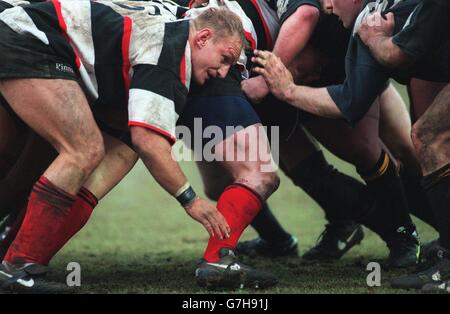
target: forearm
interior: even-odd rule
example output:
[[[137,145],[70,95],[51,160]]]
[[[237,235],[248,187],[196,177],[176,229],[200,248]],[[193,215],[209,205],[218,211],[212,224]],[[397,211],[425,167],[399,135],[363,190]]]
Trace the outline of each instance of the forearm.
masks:
[[[297,85],[292,84],[287,90],[284,100],[293,106],[318,116],[328,118],[342,118],[343,116],[341,112],[332,99],[329,94],[326,88],[314,88],[305,86]]]
[[[164,149],[156,149],[153,147],[147,147],[144,152],[140,153],[142,161],[155,179],[169,194],[173,195],[188,181],[181,169],[177,162],[172,159],[170,150]]]
[[[151,174],[155,179],[163,188],[165,190],[172,195],[175,195],[178,190],[187,182],[187,179],[176,161],[172,157],[170,143],[162,136],[150,130],[143,130],[147,133],[145,138],[141,137],[137,140],[133,140],[136,149],[140,157]]]
[[[409,65],[412,63],[412,59],[407,55],[396,45],[392,42],[392,37],[379,36],[372,38],[366,43],[375,59],[381,64],[387,67],[404,67]]]

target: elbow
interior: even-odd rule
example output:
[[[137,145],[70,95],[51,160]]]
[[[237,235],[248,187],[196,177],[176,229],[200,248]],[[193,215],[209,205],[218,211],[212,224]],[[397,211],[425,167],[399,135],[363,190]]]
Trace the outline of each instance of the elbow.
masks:
[[[301,5],[295,12],[292,17],[299,23],[310,22],[308,23],[313,23],[317,22],[320,16],[320,11],[316,7],[309,5]]]

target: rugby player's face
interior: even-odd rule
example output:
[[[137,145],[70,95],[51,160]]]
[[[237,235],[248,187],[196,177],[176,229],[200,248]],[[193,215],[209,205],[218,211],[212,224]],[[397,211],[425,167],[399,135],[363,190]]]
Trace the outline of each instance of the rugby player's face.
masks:
[[[361,8],[362,0],[331,0],[333,14],[337,15],[343,24],[344,28],[350,28],[352,27]]]
[[[230,68],[238,60],[242,48],[237,37],[229,37],[221,38],[215,42],[213,36],[202,39],[199,44],[195,46],[195,51],[192,51],[192,74],[197,84],[202,85],[209,79],[218,77],[223,78],[226,76]]]

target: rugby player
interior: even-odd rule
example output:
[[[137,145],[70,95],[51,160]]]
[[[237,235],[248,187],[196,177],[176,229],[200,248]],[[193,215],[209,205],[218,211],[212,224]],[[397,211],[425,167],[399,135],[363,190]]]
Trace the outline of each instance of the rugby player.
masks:
[[[308,178],[304,177],[299,179],[293,179],[297,182],[301,182],[304,188],[317,199],[319,199],[319,203],[325,204],[329,208],[338,204],[343,203],[340,207],[340,220],[344,216],[342,213],[349,215],[359,209],[361,203],[364,203],[362,206],[367,207],[370,205],[364,204],[368,201],[362,196],[368,197],[364,187],[363,187],[356,181],[338,173],[326,163],[324,159],[320,157],[321,153],[319,152],[307,160],[311,161],[319,160],[321,163],[315,163],[315,171],[309,172]],[[259,191],[263,200],[268,196],[263,193],[273,187],[273,174],[269,174],[261,173],[259,163],[231,162],[228,167],[233,169],[230,171],[235,177],[233,179],[238,182],[241,180],[246,180],[245,183],[254,187]],[[217,199],[224,189],[223,183],[219,179],[219,184],[211,182],[211,175],[208,175],[209,179],[206,183],[207,191],[213,191],[216,199]],[[234,106],[239,105],[235,112],[242,113],[243,109],[251,113],[253,112],[245,108],[245,103],[241,98],[236,98]],[[207,112],[214,111],[208,108],[211,106],[204,106],[204,100],[199,104],[203,107],[199,116],[208,118]],[[236,120],[232,121],[224,121],[223,117],[219,115],[219,120],[209,124],[224,126],[228,125],[224,122],[236,123]],[[335,240],[334,247],[338,255],[342,255],[347,250],[341,249],[336,245],[339,241]],[[197,103],[197,107],[187,106],[188,112],[191,116],[193,111],[198,110],[199,105]],[[354,226],[346,231],[348,235],[352,235],[355,230]],[[214,169],[218,167],[205,163],[204,168]],[[225,97],[222,101],[228,101],[226,109],[231,107],[230,99]],[[245,116],[249,119],[254,119],[254,115],[242,114],[238,116]],[[208,91],[212,94],[217,93],[218,88],[213,88]],[[208,247],[205,256],[205,260],[211,260],[211,254],[207,255]],[[220,92],[229,92],[226,88],[222,88]],[[231,119],[236,119],[236,114],[230,115]],[[336,186],[340,187],[343,186],[342,190],[337,191]],[[332,196],[328,195],[330,191],[335,191]],[[266,35],[261,37],[266,39],[271,37]],[[223,167],[226,162],[222,162],[219,167]],[[345,249],[348,249],[353,245],[350,243]],[[317,176],[317,173],[323,173],[322,177]],[[322,253],[329,255],[331,250]],[[331,188],[323,189],[324,186],[327,187],[327,183]],[[216,252],[214,257],[217,258],[217,247],[214,252]],[[304,172],[301,168],[298,173],[302,174]],[[351,191],[353,197],[349,197],[349,191]],[[356,243],[358,239],[357,237],[352,240]],[[210,122],[212,118],[203,120]],[[361,232],[358,225],[356,231]],[[289,236],[287,240],[291,241],[292,237]],[[217,178],[223,178],[223,176],[214,176]],[[273,234],[274,227],[269,232]],[[311,188],[307,188],[310,181]],[[287,233],[278,233],[284,236]],[[390,253],[396,253],[395,249]],[[184,112],[183,117],[188,115]],[[309,180],[312,178],[316,178],[316,180]],[[229,113],[233,110],[229,108]],[[218,116],[213,116],[216,120]],[[346,193],[342,193],[344,188]],[[331,215],[338,216],[335,214],[331,213]],[[364,145],[358,145],[364,148]],[[231,139],[240,137],[236,136]],[[214,194],[209,192],[208,195]],[[219,105],[223,104],[219,101]],[[302,12],[300,11],[292,11],[295,12]],[[213,169],[208,172],[213,172]],[[327,202],[320,202],[324,200]],[[335,180],[329,180],[330,178]],[[392,254],[394,257],[396,254]]]
[[[408,201],[410,212],[436,229],[437,223],[431,211],[420,181],[422,175],[410,137],[411,123],[404,106],[398,106],[402,101],[395,90],[391,86],[380,97],[380,129],[381,137],[398,161],[399,173],[403,183]],[[263,210],[255,219],[253,223],[261,237],[241,244],[237,247],[242,251],[250,254],[273,255],[278,256],[292,252],[289,246],[282,240],[290,237],[281,237],[285,232],[274,218],[272,214]],[[317,245],[304,255],[306,259],[323,257],[325,259],[338,258],[350,247],[341,244],[354,240],[349,236],[357,236],[350,224],[334,222],[327,225]],[[328,174],[327,171],[308,171],[304,169],[313,169],[322,163],[323,157],[316,153],[310,159],[310,163],[304,162],[305,166],[299,167],[299,182],[307,178],[306,174],[311,174],[308,178],[309,183],[316,181],[319,187],[321,182],[318,178],[321,173]],[[345,56],[346,47],[340,48],[348,39],[340,36],[324,33],[325,41],[329,48],[324,52],[334,54],[330,57],[335,59],[344,58],[338,53],[342,51]],[[300,59],[305,60],[300,72],[312,72],[314,77],[314,67],[321,68],[328,61],[316,56],[325,54],[316,49],[315,54],[309,53],[303,53]],[[412,94],[411,98],[412,108],[417,104],[423,103],[423,94],[429,94],[430,89],[418,88],[419,83],[415,80],[408,85]],[[281,111],[286,111],[285,118],[279,118],[278,124],[285,124],[294,118],[299,112],[278,107],[267,111],[272,117]],[[294,138],[293,133],[289,131],[290,138],[287,147],[292,149],[289,155],[296,155],[291,147],[299,147],[308,150],[304,144],[306,139]],[[366,145],[374,145],[369,143],[355,143],[346,147],[347,152],[354,152]],[[322,1],[323,11],[330,13],[332,8],[331,1]],[[321,86],[339,83],[339,79],[332,82],[323,80],[318,85],[315,81],[315,86]],[[336,213],[326,211],[326,217],[329,222],[336,219]],[[351,203],[356,199],[339,190],[339,195],[345,195],[344,200],[348,199]],[[339,69],[329,69],[321,73],[328,72],[328,77],[333,73],[340,73]],[[323,125],[324,133],[333,134],[337,132]],[[346,155],[342,149],[344,145],[340,144],[341,148],[340,152],[333,151],[341,157]],[[319,30],[313,36],[313,42],[317,42]],[[327,198],[315,200],[325,208],[321,202]],[[334,30],[340,28],[337,24],[330,28]],[[361,194],[360,189],[354,188],[356,194]],[[422,108],[418,107],[414,112],[420,112]],[[337,138],[333,140],[338,143],[342,141]],[[314,152],[313,146],[309,144],[310,150]],[[333,181],[333,178],[328,177],[327,181]],[[349,161],[353,158],[343,158]],[[328,192],[332,194],[334,190],[332,189]],[[322,125],[317,125],[315,130]],[[370,138],[375,133],[374,129]],[[316,28],[320,29],[320,23]],[[347,143],[349,138],[345,136]],[[353,164],[359,164],[357,160]],[[337,245],[340,240],[341,246]],[[311,125],[310,121],[306,126]],[[308,83],[303,80],[303,84]]]
[[[266,174],[259,175],[266,180],[260,185],[267,190],[263,190],[258,186],[249,187],[247,182],[237,182],[228,188],[227,191],[223,192],[218,204],[219,209],[226,215],[232,229],[229,239],[222,239],[211,237],[209,244],[205,253],[205,262],[201,265],[206,268],[205,272],[197,271],[198,278],[200,285],[210,285],[211,283],[204,281],[210,278],[215,279],[215,275],[208,268],[214,267],[224,273],[221,263],[219,268],[217,265],[217,259],[223,260],[227,267],[235,265],[232,253],[230,249],[234,247],[240,234],[252,217],[252,211],[258,210],[258,202],[253,193],[261,193],[264,197],[268,197],[278,184],[276,175],[273,171]],[[245,271],[245,276],[239,275],[238,277],[234,276],[230,283],[230,278],[224,278],[225,283],[240,286],[249,286],[256,285],[261,288],[268,284],[273,284],[274,280],[272,276],[266,276],[261,272],[259,273],[240,263],[239,274]],[[250,169],[254,172],[261,170],[252,165],[254,169]],[[236,145],[232,147],[242,148],[242,145]],[[8,246],[8,241],[4,241],[4,245]],[[221,283],[214,282],[215,287]],[[255,188],[255,192],[248,189]],[[130,4],[121,4],[129,7]],[[9,237],[13,238],[13,232]],[[257,162],[256,166],[260,165]]]
[[[255,112],[241,91],[238,83],[242,80],[237,71],[235,76],[231,71],[226,80],[212,80],[205,86],[198,90],[194,89],[189,98],[187,109],[182,116],[182,123],[193,129],[193,122],[195,118],[201,118],[206,127],[211,125],[220,126],[225,132],[225,127],[229,125],[233,126],[240,125],[249,129],[261,123]],[[273,1],[242,1],[232,2],[222,1],[232,9],[240,11],[239,15],[248,17],[251,21],[249,33],[255,36],[249,40],[259,47],[269,49],[278,42],[277,36],[278,32],[282,37],[303,23],[305,18],[309,19],[311,8],[302,1],[279,2]],[[332,169],[323,158],[323,163],[318,163],[311,175],[303,180],[293,180],[301,183],[301,187],[306,191],[322,205],[328,208],[339,206],[345,211],[349,211],[348,206],[354,208],[369,207],[365,204],[360,206],[362,200],[361,193],[357,194],[353,184],[360,184]],[[251,168],[249,162],[229,163],[225,160],[217,163],[198,163],[204,181],[206,194],[213,199],[217,199],[224,188],[235,180],[240,180],[244,179],[251,184],[258,184],[268,181],[261,172],[259,166]],[[297,254],[297,240],[280,228],[279,223],[275,219],[264,220],[263,224],[258,224],[258,218],[254,225],[261,225],[257,230],[276,240],[276,244],[263,250],[271,255],[290,254]],[[343,190],[354,191],[358,199],[348,197],[343,199]],[[265,203],[259,215],[272,216]],[[333,178],[335,182],[319,179],[318,172]],[[353,224],[350,230],[346,230],[350,236],[354,231]],[[248,169],[255,169],[251,174],[245,169],[248,164]],[[285,23],[279,26],[279,19]],[[288,176],[296,175],[287,171]],[[210,6],[217,1],[209,1]],[[316,186],[320,180],[321,187]],[[318,178],[310,181],[309,178]],[[258,240],[259,247],[262,242]],[[299,151],[304,149],[300,146]],[[353,245],[349,244],[348,249]]]
[[[325,164],[324,169],[328,171],[329,169],[327,164]],[[252,168],[257,171],[255,172],[257,173],[259,169],[260,168],[255,167]],[[331,171],[329,172],[333,174],[335,172]],[[271,182],[268,182],[267,182],[269,180],[266,180],[266,182],[268,183],[265,184],[269,183]],[[322,166],[321,164],[320,166]],[[339,184],[338,186],[340,186]],[[242,173],[241,174],[242,176]]]
[[[423,172],[426,176],[424,182],[429,198],[432,203],[435,216],[439,222],[438,229],[440,233],[440,239],[431,244],[426,256],[430,267],[422,267],[421,271],[392,280],[392,286],[402,288],[422,288],[426,290],[448,291],[450,284],[449,272],[450,268],[448,248],[450,248],[449,224],[450,220],[448,213],[450,195],[448,170],[450,141],[450,130],[448,122],[450,116],[449,105],[450,88],[448,83],[439,83],[427,82],[428,86],[432,87],[432,92],[427,95],[424,102],[425,111],[422,109],[414,126],[412,136],[420,159]],[[443,41],[448,41],[449,29],[448,15],[450,11],[450,5],[448,1],[433,0],[425,0],[420,3],[411,16],[409,24],[393,37],[392,33],[395,26],[394,14],[388,13],[384,18],[378,12],[366,18],[358,30],[358,34],[363,42],[368,46],[376,60],[387,67],[397,68],[414,67],[423,58],[434,56],[441,48]],[[442,67],[449,69],[448,54],[446,59],[436,59]],[[376,20],[379,24],[368,24]]]
[[[191,79],[202,85],[209,77],[224,77],[239,55],[243,42],[242,24],[237,16],[226,11],[210,10],[196,20],[167,23],[157,15],[153,24],[138,25],[135,17],[119,14],[130,9],[122,3],[93,3],[86,1],[52,2],[8,9],[1,13],[2,54],[0,91],[14,111],[28,125],[55,147],[59,154],[36,184],[31,192],[24,221],[2,264],[3,287],[27,286],[39,265],[44,259],[46,249],[61,231],[67,219],[67,214],[76,201],[78,192],[91,201],[94,197],[80,188],[104,157],[103,140],[89,108],[88,99],[94,101],[94,109],[103,110],[102,106],[112,106],[111,111],[121,111],[115,107],[128,104],[129,124],[133,143],[140,156],[155,178],[166,190],[177,198],[191,216],[202,223],[211,235],[215,234],[219,238],[227,237],[230,230],[224,218],[213,206],[197,197],[176,163],[171,157],[170,148],[175,136],[176,110],[182,110]],[[81,25],[90,28],[78,33],[71,22],[90,21]],[[83,92],[77,82],[78,75],[83,84]],[[27,51],[27,59],[24,63],[22,51]],[[103,41],[101,46],[93,45],[97,40]],[[20,63],[16,60],[16,55],[21,55]],[[115,30],[115,36],[111,36],[111,30]],[[138,9],[132,14],[140,14]]]
[[[437,19],[444,35],[434,43],[435,47],[420,46],[428,52],[414,59],[414,48],[416,44],[408,31],[409,27],[413,30],[418,26],[420,35],[427,27],[420,23],[414,25],[414,21],[420,14],[427,2],[422,3],[414,10],[419,2],[407,1],[392,3],[388,1],[371,2],[364,8],[361,1],[334,0],[332,11],[340,17],[345,27],[354,27],[354,35],[351,39],[347,56],[346,72],[347,76],[344,84],[317,89],[294,85],[288,71],[274,56],[267,52],[257,52],[257,61],[263,66],[255,70],[264,76],[272,92],[292,105],[323,116],[334,117],[344,117],[351,123],[355,123],[368,109],[366,102],[374,99],[389,77],[403,80],[413,77],[428,81],[448,82],[450,78],[448,59],[448,21]],[[449,275],[448,242],[448,228],[442,226],[448,225],[448,107],[448,97],[445,87],[413,127],[413,137],[424,174],[424,183],[440,233],[440,243],[445,250],[438,250],[439,262],[425,272],[420,272],[392,283],[396,286],[420,288],[427,283],[445,285]],[[383,38],[384,42],[390,45],[397,44],[397,48],[388,51],[389,56],[380,63],[376,60],[383,60],[380,53],[374,57],[356,33],[363,21],[374,12],[384,14],[392,12],[395,23],[390,29],[391,34],[399,34],[397,41]],[[404,46],[407,57],[400,57],[407,65],[412,58],[414,63],[406,68],[398,67],[393,68],[386,65],[386,61],[398,60],[396,55]],[[447,13],[448,3],[434,8],[435,12],[442,10]],[[420,43],[430,41],[431,31],[425,39],[418,39]],[[402,27],[407,31],[406,36],[401,33]],[[430,136],[416,136],[420,134],[431,134]],[[403,42],[404,35],[410,42]],[[392,15],[387,19],[392,22]],[[436,152],[432,147],[439,147]],[[427,149],[423,150],[424,142]]]

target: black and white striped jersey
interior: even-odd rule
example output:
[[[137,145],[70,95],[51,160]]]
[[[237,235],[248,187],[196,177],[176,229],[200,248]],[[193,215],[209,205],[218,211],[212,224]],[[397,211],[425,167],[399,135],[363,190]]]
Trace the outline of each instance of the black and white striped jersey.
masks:
[[[30,1],[22,0],[0,0],[0,12],[8,8],[13,8],[11,7],[22,5],[26,5],[31,3]]]
[[[188,43],[189,29],[189,20],[176,20],[177,7],[159,2],[64,0],[54,0],[47,2],[18,6],[4,10],[0,15],[0,20],[18,33],[37,38],[44,44],[51,46],[55,53],[69,61],[78,72],[84,89],[90,98],[94,100],[94,106],[121,106],[128,109],[128,124],[146,127],[157,131],[175,142],[175,125],[183,106],[190,86],[191,74],[190,48]]]

